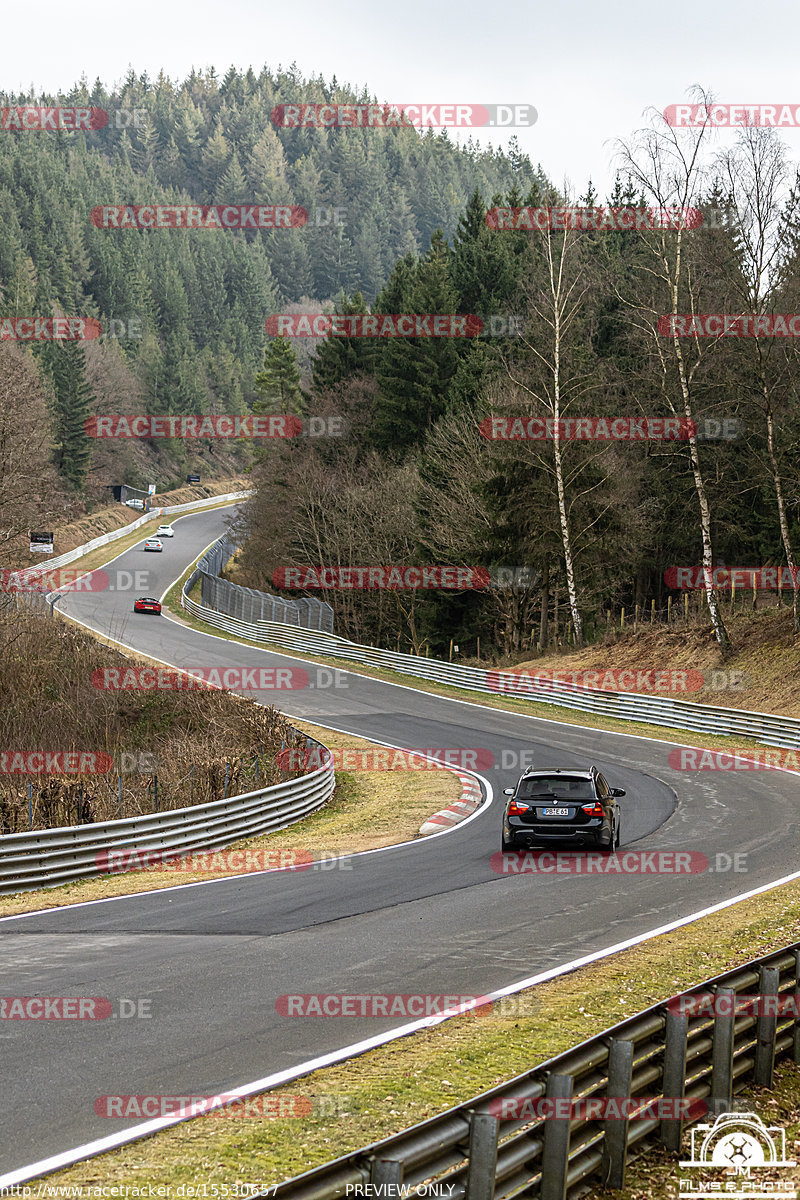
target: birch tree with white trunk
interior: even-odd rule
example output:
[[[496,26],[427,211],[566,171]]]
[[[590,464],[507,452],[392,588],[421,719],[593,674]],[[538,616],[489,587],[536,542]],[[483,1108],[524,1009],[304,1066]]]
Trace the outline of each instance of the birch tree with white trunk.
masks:
[[[698,507],[704,595],[716,640],[722,657],[728,656],[731,646],[713,576],[712,511],[696,433],[695,383],[698,369],[709,351],[702,338],[683,339],[676,321],[669,322],[667,337],[662,334],[659,319],[698,312],[699,276],[693,260],[692,238],[702,237],[702,230],[686,228],[691,222],[690,211],[700,208],[707,188],[708,170],[703,157],[709,138],[709,124],[684,130],[670,126],[662,114],[653,109],[651,125],[635,134],[630,143],[618,142],[620,163],[631,184],[663,217],[664,228],[636,231],[645,252],[637,272],[642,289],[637,297],[619,289],[618,296],[632,324],[649,340],[660,373],[659,386],[663,401],[673,415],[685,418],[687,451]],[[698,88],[691,100],[710,106],[711,97]]]

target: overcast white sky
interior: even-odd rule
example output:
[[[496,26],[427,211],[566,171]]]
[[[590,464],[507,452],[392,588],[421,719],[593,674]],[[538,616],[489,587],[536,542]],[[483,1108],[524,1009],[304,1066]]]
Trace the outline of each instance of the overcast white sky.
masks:
[[[800,72],[796,63],[800,15],[796,0],[773,0],[762,19],[752,0],[731,0],[706,7],[569,0],[561,6],[548,0],[507,0],[496,7],[473,0],[447,5],[432,0],[361,4],[308,0],[279,5],[266,0],[165,0],[139,5],[69,6],[61,0],[37,0],[35,6],[13,5],[4,13],[0,57],[0,90],[64,91],[82,75],[113,85],[132,66],[137,73],[164,70],[174,79],[182,79],[191,67],[215,66],[221,76],[232,63],[240,68],[297,64],[301,72],[366,87],[384,101],[439,103],[530,103],[539,111],[537,125],[517,131],[521,145],[559,186],[568,178],[579,193],[590,176],[603,195],[613,179],[611,141],[640,127],[645,108],[682,101],[688,88],[698,82],[723,102],[800,104]],[[800,159],[800,128],[783,133],[795,159]],[[736,136],[733,130],[719,134],[723,144]]]

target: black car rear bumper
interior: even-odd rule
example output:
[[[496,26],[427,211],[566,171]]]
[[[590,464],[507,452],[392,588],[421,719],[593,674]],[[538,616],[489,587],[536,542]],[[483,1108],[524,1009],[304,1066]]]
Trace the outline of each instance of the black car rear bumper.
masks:
[[[606,844],[609,836],[602,820],[595,818],[581,826],[535,823],[525,823],[509,820],[504,834],[507,840],[512,840],[518,845],[539,845],[557,842],[585,846],[599,847]]]

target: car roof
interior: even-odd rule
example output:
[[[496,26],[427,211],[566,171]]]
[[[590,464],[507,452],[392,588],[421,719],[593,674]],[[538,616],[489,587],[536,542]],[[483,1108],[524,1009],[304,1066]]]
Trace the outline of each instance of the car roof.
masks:
[[[156,603],[160,602],[156,598],[152,597],[139,597],[136,602],[145,602],[143,601]]]
[[[538,776],[549,776],[561,774],[572,777],[591,779],[597,770],[594,766],[587,769],[562,768],[543,768],[529,769],[524,772],[523,778],[534,778]]]

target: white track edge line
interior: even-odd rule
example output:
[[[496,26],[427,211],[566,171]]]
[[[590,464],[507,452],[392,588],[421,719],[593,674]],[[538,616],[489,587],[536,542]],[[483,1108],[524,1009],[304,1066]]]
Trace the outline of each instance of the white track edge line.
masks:
[[[492,999],[511,994],[568,973],[657,937],[800,878],[800,872],[796,872],[736,896],[602,950],[485,995]],[[245,1096],[276,1087],[318,1069],[350,1058],[422,1029],[437,1025],[457,1014],[428,1018],[399,1027],[384,1034],[343,1048],[260,1080],[226,1092],[227,1096]],[[37,1176],[139,1139],[147,1135],[180,1123],[189,1118],[165,1118],[153,1120],[62,1153],[18,1169],[0,1177],[0,1187],[12,1186]],[[602,730],[578,725],[590,732],[602,732],[616,736],[636,738],[663,745],[686,746],[686,743],[611,730]],[[231,640],[242,646],[287,658],[296,658],[300,656],[283,654],[233,639],[220,638],[204,631],[191,629],[196,633],[222,641]],[[505,709],[496,709],[502,712],[547,724],[571,725],[576,723],[553,720]],[[428,692],[436,698],[485,710],[494,707]],[[347,671],[360,677],[418,693],[420,689],[364,675],[356,671]],[[487,802],[461,825],[475,819],[491,802],[491,786],[484,780],[489,788]],[[346,732],[307,718],[295,718],[308,720],[313,724],[339,732]],[[143,654],[141,650],[114,639],[109,639],[136,653]],[[116,897],[87,903],[105,903],[113,899],[125,899],[130,897]],[[361,853],[374,853],[395,848],[391,846]],[[81,622],[76,622],[94,633],[100,632]],[[2,920],[13,920],[30,914],[19,914]],[[439,834],[431,834],[431,838],[442,836],[451,830],[446,830]],[[782,768],[772,768],[795,774],[800,773]],[[301,658],[300,660],[322,666],[312,660]],[[205,885],[205,881],[199,884],[182,885],[188,887]],[[177,579],[164,591],[165,596]],[[85,906],[81,904],[68,907],[73,908]],[[39,910],[38,914],[54,910]],[[397,845],[414,844],[406,842]],[[134,893],[138,895],[154,893]]]
[[[621,952],[800,878],[800,871],[767,884],[608,947],[481,996],[476,1004],[461,1006],[459,1010],[420,1019],[334,1051],[244,1085],[224,1091],[225,1097],[242,1098],[278,1087],[312,1072],[356,1056],[423,1029],[434,1027],[492,999],[500,998],[553,979]],[[153,1119],[19,1168],[0,1177],[0,1187],[9,1187],[134,1141],[193,1118],[169,1117]]]
[[[139,891],[121,895],[33,910],[0,918],[0,923],[70,911],[89,906],[124,901],[131,901],[144,896],[151,896],[250,878],[267,874],[298,873],[300,868],[270,868],[262,871],[240,872],[211,879]],[[357,858],[430,842],[436,838],[450,833],[456,828],[462,828],[483,814],[493,803],[494,793],[491,783],[483,776],[475,774],[475,778],[483,783],[486,791],[486,799],[476,810],[452,827],[426,836],[358,852],[346,853],[334,856],[338,860]],[[362,739],[390,748],[408,752],[408,748],[375,739]],[[346,734],[351,732],[321,725],[319,727]],[[324,860],[313,860],[311,864],[304,865],[302,871],[313,869],[314,863]],[[437,761],[429,757],[414,752],[430,761]],[[452,768],[441,768],[452,772]],[[303,718],[291,717],[297,721]],[[217,852],[224,852],[224,847]]]

